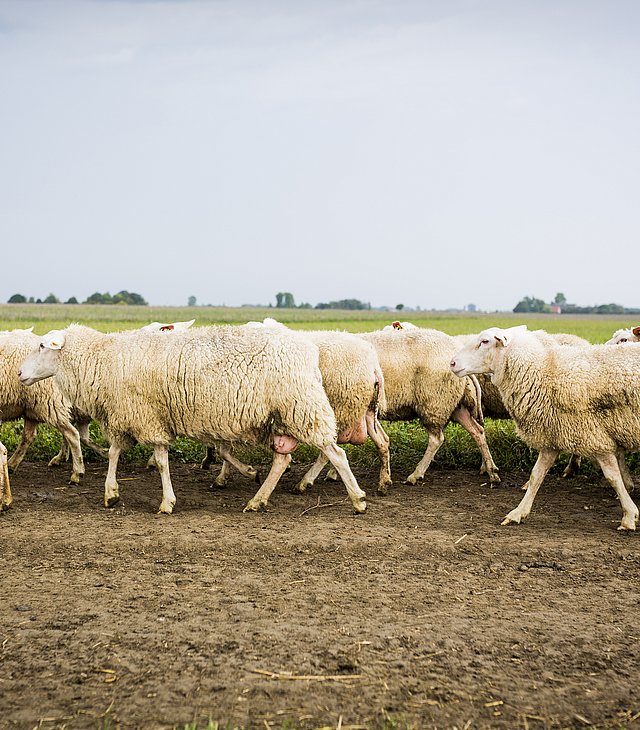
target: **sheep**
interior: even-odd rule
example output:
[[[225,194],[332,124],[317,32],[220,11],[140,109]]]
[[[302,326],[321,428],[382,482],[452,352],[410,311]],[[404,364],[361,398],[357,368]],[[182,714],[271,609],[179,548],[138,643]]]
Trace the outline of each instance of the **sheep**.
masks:
[[[449,421],[457,422],[463,426],[477,443],[483,458],[481,473],[487,473],[492,484],[500,482],[499,473],[489,450],[481,422],[480,398],[475,384],[471,380],[459,381],[453,377],[449,369],[449,362],[457,347],[455,338],[437,330],[402,326],[357,335],[374,346],[380,361],[384,377],[387,406],[381,413],[382,418],[388,420],[405,420],[418,417],[429,433],[428,444],[425,453],[413,472],[407,477],[406,482],[413,484],[422,479],[435,455],[444,440],[444,429]]]
[[[640,349],[629,345],[613,348],[605,346],[563,347],[546,343],[524,326],[508,329],[490,328],[480,333],[455,354],[450,365],[451,371],[461,378],[469,374],[489,373],[515,423],[519,437],[540,453],[530,475],[527,490],[519,505],[504,518],[501,524],[519,523],[529,515],[536,494],[546,474],[562,450],[595,459],[620,500],[624,512],[619,530],[635,530],[639,511],[626,490],[634,485],[624,461],[624,452],[640,450]]]
[[[169,472],[168,445],[178,435],[195,438],[208,445],[237,442],[268,443],[274,451],[273,465],[267,478],[244,511],[264,510],[278,479],[291,460],[291,452],[300,440],[319,448],[338,470],[357,513],[366,511],[366,496],[356,483],[345,454],[336,444],[336,420],[321,383],[318,348],[302,336],[290,331],[270,331],[229,326],[207,327],[174,333],[170,338],[157,333],[134,332],[104,334],[75,323],[63,330],[51,331],[41,339],[39,348],[23,361],[19,375],[22,384],[31,385],[52,375],[67,400],[100,422],[110,443],[108,472],[105,482],[105,506],[111,506],[120,499],[116,471],[120,452],[134,440],[152,445],[164,491],[159,512],[171,513],[176,502]]]
[[[386,403],[383,373],[374,347],[353,334],[335,331],[309,331],[304,334],[319,348],[319,364],[324,388],[335,414],[338,427],[338,443],[363,444],[369,436],[375,444],[381,464],[377,489],[378,494],[386,494],[391,483],[389,439],[378,419],[378,411],[386,409]],[[326,455],[320,454],[316,462],[296,486],[295,491],[301,493],[314,482],[327,462]],[[327,478],[336,478],[331,470]]]
[[[351,333],[335,331],[299,331],[319,348],[319,364],[323,385],[336,418],[338,431],[338,443],[363,444],[368,435],[376,446],[381,464],[377,490],[378,494],[386,494],[391,483],[389,440],[377,417],[378,410],[385,407],[384,379],[380,364],[374,347]],[[294,488],[295,492],[302,493],[313,484],[328,461],[325,455],[321,453],[316,461]],[[231,462],[228,449],[224,454],[220,448],[223,459],[222,469],[215,482],[222,487],[226,480],[229,462],[250,478],[252,468],[237,461]],[[247,322],[247,327],[279,328],[289,332],[285,325],[271,318],[266,318],[261,322]],[[338,478],[332,469],[326,478]]]
[[[481,392],[482,415],[495,419],[510,419],[511,417],[503,402],[498,390],[491,380],[490,375],[480,374],[477,378],[478,388]],[[542,341],[551,344],[573,346],[582,346],[591,344],[586,340],[576,335],[568,333],[548,333],[543,330],[535,330],[534,334]],[[572,454],[562,476],[566,478],[573,476],[580,463],[580,457]],[[396,322],[384,327],[382,331],[418,329],[415,325],[409,322]],[[475,335],[458,335],[454,338],[460,347],[475,337]],[[528,488],[525,483],[523,489]],[[477,377],[473,374],[472,379]]]
[[[195,323],[195,319],[179,322],[167,323],[153,322],[143,326],[138,331],[150,332],[159,331],[163,332],[184,330],[189,328]]]
[[[52,381],[41,383],[33,389],[25,388],[18,380],[16,373],[20,364],[29,353],[38,345],[40,338],[29,330],[16,330],[0,334],[0,419],[5,421],[24,418],[24,427],[20,442],[8,462],[8,468],[14,472],[23,460],[27,450],[35,437],[39,423],[47,423],[59,429],[71,452],[72,466],[71,483],[79,483],[85,471],[80,444],[80,437],[91,448],[106,456],[106,452],[88,438],[88,430],[81,428],[81,435],[72,423],[72,414],[59,391]],[[59,454],[49,462],[52,466],[59,462]]]
[[[13,500],[12,499],[8,469],[7,449],[1,441],[0,444],[0,512],[7,509],[11,506]]]
[[[619,329],[613,334],[611,339],[606,342],[607,345],[620,344],[628,342],[640,342],[640,326],[633,327],[635,328]]]
[[[78,431],[81,441],[96,453],[104,459],[108,459],[108,451],[102,448],[91,439],[89,432],[89,427],[92,419],[83,414],[76,413],[74,415],[73,423]],[[169,332],[187,329],[194,325],[195,319],[187,321],[168,323],[152,322],[138,329],[138,331],[151,332]],[[50,460],[49,466],[56,466],[70,458],[70,450],[67,441],[63,439],[62,445],[59,453]],[[150,468],[155,467],[155,462],[153,454],[149,458],[147,465]]]
[[[484,415],[496,419],[510,419],[511,417],[502,400],[499,391],[492,381],[490,376],[485,374],[477,375],[482,392],[482,404]],[[533,334],[542,342],[550,345],[563,346],[587,346],[592,343],[581,337],[570,333],[549,333],[543,330],[534,330]],[[581,457],[572,453],[562,474],[562,478],[571,478],[580,466]],[[458,339],[463,344],[476,336],[474,334],[469,336],[462,336]],[[521,489],[526,490],[528,485],[526,483]]]

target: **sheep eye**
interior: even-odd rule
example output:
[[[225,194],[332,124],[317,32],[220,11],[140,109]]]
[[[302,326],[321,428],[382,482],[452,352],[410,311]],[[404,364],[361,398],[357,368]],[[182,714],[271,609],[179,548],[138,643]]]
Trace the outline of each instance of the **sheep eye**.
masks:
[[[42,351],[44,348],[44,344],[42,343],[41,342],[39,346]]]
[[[489,344],[489,339],[483,339],[482,341],[481,339],[481,344]]]

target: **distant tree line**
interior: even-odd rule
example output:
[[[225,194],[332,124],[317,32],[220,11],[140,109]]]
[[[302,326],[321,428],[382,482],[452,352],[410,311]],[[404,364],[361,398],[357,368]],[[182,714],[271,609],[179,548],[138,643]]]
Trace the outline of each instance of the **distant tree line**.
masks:
[[[338,309],[361,310],[370,310],[372,304],[363,302],[357,299],[346,299],[338,301],[322,302],[315,305],[315,309]],[[276,308],[302,308],[309,309],[313,306],[309,303],[303,303],[299,305],[295,305],[295,298],[291,292],[278,292],[276,295]],[[401,309],[405,305],[399,305]]]
[[[619,304],[613,303],[590,306],[579,306],[574,304],[568,303],[564,294],[559,291],[551,304],[534,297],[527,296],[520,300],[513,310],[516,313],[525,313],[529,312],[540,313],[544,313],[553,312],[563,314],[636,314],[640,310],[627,308]]]
[[[148,304],[146,300],[138,293],[123,290],[112,296],[109,292],[102,293],[96,292],[88,297],[82,304],[121,304],[143,306]],[[28,298],[21,294],[14,294],[8,299],[8,303],[42,303],[53,304],[62,303],[58,297],[51,293],[44,299],[30,297]],[[70,297],[64,304],[77,304],[79,303],[76,297]]]
[[[357,299],[343,299],[345,300],[333,301],[326,303],[323,302],[316,304],[315,309],[335,309],[358,310],[370,310],[372,305],[368,302],[363,302]]]

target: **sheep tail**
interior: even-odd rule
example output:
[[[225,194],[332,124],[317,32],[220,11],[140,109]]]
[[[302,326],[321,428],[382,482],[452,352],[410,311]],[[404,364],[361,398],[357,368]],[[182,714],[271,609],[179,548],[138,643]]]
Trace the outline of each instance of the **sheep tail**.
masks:
[[[382,373],[380,370],[376,369],[375,373],[376,375],[376,379],[374,385],[374,392],[368,410],[373,412],[374,416],[373,423],[376,434],[379,426],[378,419],[382,403],[383,408],[386,408],[386,398],[384,392],[384,381]]]

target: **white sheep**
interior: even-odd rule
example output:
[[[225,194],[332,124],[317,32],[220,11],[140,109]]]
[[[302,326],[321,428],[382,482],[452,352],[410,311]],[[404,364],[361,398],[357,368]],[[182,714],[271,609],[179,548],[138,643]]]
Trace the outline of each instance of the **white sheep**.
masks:
[[[8,468],[7,449],[1,441],[0,443],[0,512],[10,507],[13,501],[11,492]]]
[[[425,453],[413,472],[405,480],[413,485],[423,477],[444,439],[444,429],[450,421],[458,423],[468,431],[480,449],[482,460],[481,472],[488,474],[491,484],[500,482],[499,474],[488,447],[482,424],[481,397],[475,383],[470,379],[463,381],[455,379],[450,372],[449,363],[458,346],[455,338],[437,330],[416,327],[404,322],[402,328],[391,327],[368,333],[361,333],[357,336],[374,345],[383,371],[387,406],[380,416],[387,420],[405,420],[419,418],[428,433],[428,443]]]
[[[89,431],[90,424],[92,419],[84,414],[76,413],[74,415],[73,424],[78,431],[81,441],[92,450],[104,459],[108,459],[108,451],[102,448],[91,439]],[[138,329],[137,331],[150,332],[170,332],[182,330],[190,328],[194,324],[195,319],[187,321],[168,323],[152,322]],[[64,438],[59,453],[50,460],[49,466],[56,466],[70,458],[70,449],[67,442]],[[148,467],[155,467],[155,461],[152,453],[147,463]]]
[[[628,342],[640,342],[640,326],[633,327],[635,328],[620,329],[615,332],[610,340],[608,340],[605,344],[609,345],[620,344]]]
[[[88,436],[88,422],[82,425],[80,434],[71,421],[76,414],[72,413],[60,392],[52,381],[43,382],[32,388],[27,388],[20,383],[16,375],[22,361],[40,343],[40,338],[29,330],[4,331],[0,336],[0,420],[7,421],[24,418],[24,425],[21,440],[8,462],[8,468],[14,470],[18,468],[36,435],[38,424],[47,423],[59,429],[71,453],[72,467],[71,483],[79,483],[85,471],[80,444],[80,438],[92,449],[106,456],[106,451],[93,442]],[[49,462],[52,466],[59,463],[60,453]]]
[[[299,331],[319,348],[319,366],[325,391],[336,416],[339,443],[363,444],[369,436],[376,446],[381,464],[377,490],[378,494],[386,494],[391,483],[389,440],[377,417],[378,410],[386,407],[383,373],[374,347],[355,335],[347,332],[318,330],[314,331]],[[316,461],[293,490],[302,493],[315,482],[328,460],[321,452]],[[220,487],[226,482],[229,462],[247,476],[251,477],[256,470],[238,461],[230,461],[228,445],[224,445],[226,449],[225,453],[221,450],[224,461],[216,482]],[[289,331],[285,325],[272,318],[266,318],[261,322],[249,322],[245,327],[278,328]],[[326,478],[338,478],[333,468]]]
[[[512,419],[503,402],[498,389],[487,374],[479,374],[477,376],[482,392],[482,408],[485,416],[496,419]],[[550,345],[561,346],[587,346],[592,343],[581,337],[570,333],[549,333],[543,330],[535,330],[531,332],[542,342]],[[573,477],[581,464],[581,457],[572,453],[561,477],[566,478]],[[461,347],[467,342],[472,340],[477,335],[459,336]],[[524,484],[523,489],[527,488],[528,484]]]
[[[178,434],[209,444],[240,442],[269,444],[275,452],[270,474],[244,510],[256,511],[264,508],[298,441],[313,445],[325,454],[340,473],[356,512],[366,511],[365,493],[358,487],[343,450],[336,445],[336,420],[322,385],[316,346],[297,333],[226,326],[176,332],[169,338],[158,333],[134,332],[104,334],[80,325],[71,325],[64,330],[50,332],[42,338],[38,349],[21,364],[20,380],[28,386],[52,375],[69,402],[101,423],[109,443],[109,467],[105,484],[105,506],[113,505],[120,498],[116,472],[119,455],[133,440],[152,445],[164,492],[159,511],[171,514],[176,500],[169,473],[168,446]]]
[[[164,332],[185,330],[190,328],[195,323],[195,319],[179,322],[167,323],[153,322],[143,326],[144,327],[139,328],[139,331],[151,332],[158,331]]]
[[[561,451],[579,454],[596,460],[621,501],[623,516],[619,530],[635,530],[639,511],[626,490],[634,485],[624,461],[624,452],[640,450],[640,348],[625,345],[615,348],[605,346],[563,347],[546,343],[523,326],[508,329],[491,328],[480,333],[452,358],[450,369],[461,378],[472,373],[489,373],[515,423],[519,437],[540,453],[530,476],[526,493],[519,505],[506,516],[502,524],[519,523],[529,515],[536,494],[546,474]]]
[[[510,419],[511,417],[504,404],[497,388],[492,382],[489,375],[480,374],[475,381],[481,394],[482,415],[495,419]],[[556,345],[583,346],[590,344],[587,340],[576,335],[568,333],[548,333],[543,330],[535,330],[534,334],[543,342]],[[580,457],[573,453],[563,473],[564,479],[573,476],[580,463]],[[419,329],[410,322],[396,322],[384,327],[383,331]],[[454,337],[458,347],[462,347],[477,335],[458,335]],[[473,374],[472,379],[477,378]],[[523,489],[528,487],[524,484]]]
[[[386,408],[384,377],[375,348],[352,333],[333,331],[306,331],[305,335],[319,348],[319,364],[324,388],[336,417],[338,432],[338,443],[363,444],[369,436],[375,444],[381,464],[377,490],[378,494],[386,494],[391,483],[389,439],[378,419],[378,413]],[[327,462],[326,455],[320,454],[316,462],[294,489],[301,493],[315,481]],[[336,477],[330,472],[329,478]]]

